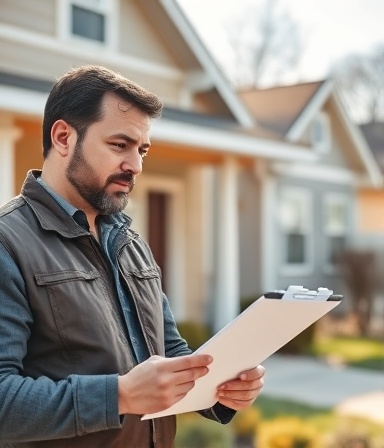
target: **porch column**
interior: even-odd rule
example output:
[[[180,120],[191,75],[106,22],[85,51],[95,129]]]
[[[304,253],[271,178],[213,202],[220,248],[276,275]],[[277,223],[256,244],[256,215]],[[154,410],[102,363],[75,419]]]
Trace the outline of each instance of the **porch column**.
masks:
[[[21,130],[15,127],[14,128],[12,117],[5,115],[0,115],[0,205],[5,203],[15,195],[14,186],[15,171],[14,154],[14,144],[21,135]]]
[[[238,205],[238,169],[235,157],[228,156],[218,171],[217,194],[217,213],[215,230],[216,234],[216,261],[215,265],[216,277],[216,290],[214,306],[213,325],[215,333],[236,317],[239,311],[239,303],[240,299],[239,294],[239,264]]]

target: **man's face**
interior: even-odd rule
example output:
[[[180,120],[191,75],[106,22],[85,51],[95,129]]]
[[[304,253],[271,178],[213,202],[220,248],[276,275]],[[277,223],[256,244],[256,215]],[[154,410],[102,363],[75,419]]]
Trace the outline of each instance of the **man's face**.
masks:
[[[67,179],[74,187],[78,195],[90,205],[97,213],[107,215],[122,211],[128,203],[128,196],[135,183],[135,178],[142,170],[143,157],[147,154],[150,145],[149,134],[150,121],[149,117],[115,95],[107,93],[104,98],[102,104],[103,115],[101,120],[89,126],[82,143],[77,142],[73,156],[68,165],[66,172]]]

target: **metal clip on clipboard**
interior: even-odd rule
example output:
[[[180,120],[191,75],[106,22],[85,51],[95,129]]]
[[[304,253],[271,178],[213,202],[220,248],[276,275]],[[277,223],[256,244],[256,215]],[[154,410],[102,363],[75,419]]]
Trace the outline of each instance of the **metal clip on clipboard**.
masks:
[[[322,301],[326,301],[333,295],[333,291],[323,287],[319,287],[317,291],[307,289],[302,286],[290,285],[283,295],[281,299],[284,300],[305,300]]]

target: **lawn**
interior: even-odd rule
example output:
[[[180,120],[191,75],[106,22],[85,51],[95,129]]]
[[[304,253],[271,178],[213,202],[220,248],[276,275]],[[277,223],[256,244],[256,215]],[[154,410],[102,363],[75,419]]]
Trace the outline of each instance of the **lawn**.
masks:
[[[377,370],[384,371],[384,342],[377,339],[370,339],[358,337],[337,337],[319,338],[315,340],[311,348],[311,355],[320,356],[336,360],[345,364],[352,366]]]
[[[264,420],[265,419],[270,419],[284,415],[294,415],[303,418],[307,418],[328,415],[333,411],[329,408],[319,408],[293,401],[275,398],[269,398],[271,397],[260,395],[254,405],[260,412]]]

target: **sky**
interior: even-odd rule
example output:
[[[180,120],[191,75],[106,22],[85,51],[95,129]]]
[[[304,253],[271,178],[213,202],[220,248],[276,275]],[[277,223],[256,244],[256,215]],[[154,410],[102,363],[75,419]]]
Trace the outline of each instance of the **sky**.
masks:
[[[299,66],[286,82],[310,81],[322,79],[327,76],[332,64],[349,53],[367,53],[380,43],[384,44],[384,0],[280,0],[279,6],[288,12],[301,29],[304,47]],[[231,48],[228,43],[226,28],[234,16],[251,5],[255,8],[263,6],[265,0],[177,0],[210,50],[221,63],[230,71],[233,61],[231,57]]]

